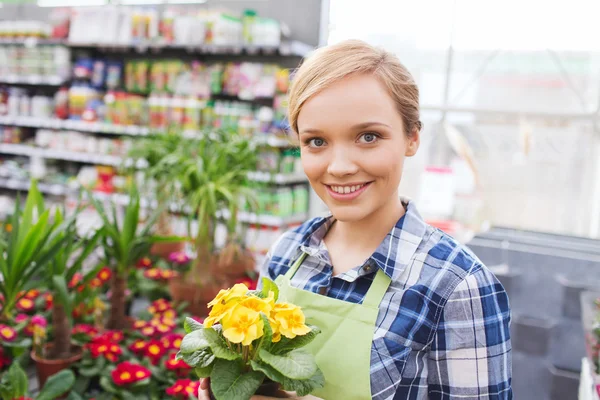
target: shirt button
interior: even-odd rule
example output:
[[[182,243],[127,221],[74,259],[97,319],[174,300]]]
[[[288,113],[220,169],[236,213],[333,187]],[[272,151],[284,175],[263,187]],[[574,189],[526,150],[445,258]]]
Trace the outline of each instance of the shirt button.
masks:
[[[364,267],[363,270],[364,272],[368,273],[372,271],[372,266],[370,265],[368,265]]]

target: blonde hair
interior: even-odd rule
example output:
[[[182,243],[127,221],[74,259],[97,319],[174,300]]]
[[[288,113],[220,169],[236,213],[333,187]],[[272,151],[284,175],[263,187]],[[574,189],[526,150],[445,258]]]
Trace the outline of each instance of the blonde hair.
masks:
[[[421,130],[419,103],[419,90],[411,74],[395,55],[382,49],[374,47],[360,40],[347,40],[336,44],[320,48],[305,60],[295,73],[289,91],[289,101],[288,114],[290,125],[294,132],[298,133],[298,117],[304,103],[313,96],[333,84],[352,74],[372,73],[384,83],[397,106],[398,111],[402,117],[406,134],[410,135],[416,130]]]

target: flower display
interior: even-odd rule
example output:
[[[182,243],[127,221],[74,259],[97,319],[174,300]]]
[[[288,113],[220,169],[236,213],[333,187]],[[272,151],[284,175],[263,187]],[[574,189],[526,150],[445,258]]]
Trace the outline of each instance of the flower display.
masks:
[[[117,365],[115,369],[111,373],[112,380],[115,385],[120,386],[127,386],[144,380],[150,378],[151,374],[150,370],[138,364],[133,363],[126,361]]]
[[[166,394],[170,396],[176,397],[178,399],[188,399],[190,395],[197,396],[200,383],[197,381],[193,381],[190,379],[180,379],[175,382],[172,386],[166,389]]]
[[[164,336],[160,339],[161,343],[165,349],[170,350],[179,350],[183,336],[184,335],[173,333],[175,334],[169,334]]]
[[[185,265],[189,263],[191,259],[185,252],[174,252],[168,255],[168,261],[174,264],[179,265]]]
[[[179,376],[185,376],[186,373],[187,375],[192,368],[184,361],[176,358],[176,353],[171,353],[168,359],[164,363],[167,370],[174,371]]]
[[[88,324],[76,324],[72,329],[72,334],[84,334],[90,337],[94,337],[98,334],[98,330],[93,326]]]
[[[35,327],[46,328],[48,324],[46,319],[44,316],[40,315],[34,315],[29,322],[28,326],[25,327],[24,331],[27,336],[33,336],[34,331]]]
[[[161,270],[158,268],[151,268],[144,271],[144,277],[145,277],[152,280],[158,280],[162,279],[161,274]]]
[[[0,324],[0,339],[7,342],[12,342],[16,340],[17,338],[17,334],[16,330],[9,326]]]
[[[139,339],[135,341],[129,346],[129,350],[135,353],[140,355],[145,353],[148,346],[148,342],[141,339]]]
[[[73,288],[77,287],[83,280],[83,274],[79,272],[78,272],[74,274],[70,281],[68,285],[68,287],[72,289]]]
[[[107,267],[104,267],[98,272],[97,277],[100,281],[104,283],[108,282],[111,278],[112,277],[112,273],[111,269]]]
[[[144,351],[145,356],[149,358],[153,365],[157,365],[160,360],[167,352],[160,341],[152,339],[148,342]]]

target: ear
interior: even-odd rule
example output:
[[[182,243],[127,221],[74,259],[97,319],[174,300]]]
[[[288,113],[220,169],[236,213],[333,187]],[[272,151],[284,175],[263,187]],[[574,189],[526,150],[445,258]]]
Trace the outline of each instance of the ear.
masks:
[[[416,126],[410,136],[407,137],[405,156],[407,157],[411,157],[415,155],[416,154],[420,144],[420,131]]]

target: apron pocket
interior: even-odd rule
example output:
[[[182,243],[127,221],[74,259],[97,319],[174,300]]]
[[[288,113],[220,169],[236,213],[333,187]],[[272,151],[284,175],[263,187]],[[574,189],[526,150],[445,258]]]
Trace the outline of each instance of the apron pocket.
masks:
[[[389,397],[389,395],[395,393],[397,385],[401,382],[403,372],[412,349],[392,340],[383,337],[374,340],[372,344],[371,357],[371,386],[373,395],[373,399],[384,399]]]

